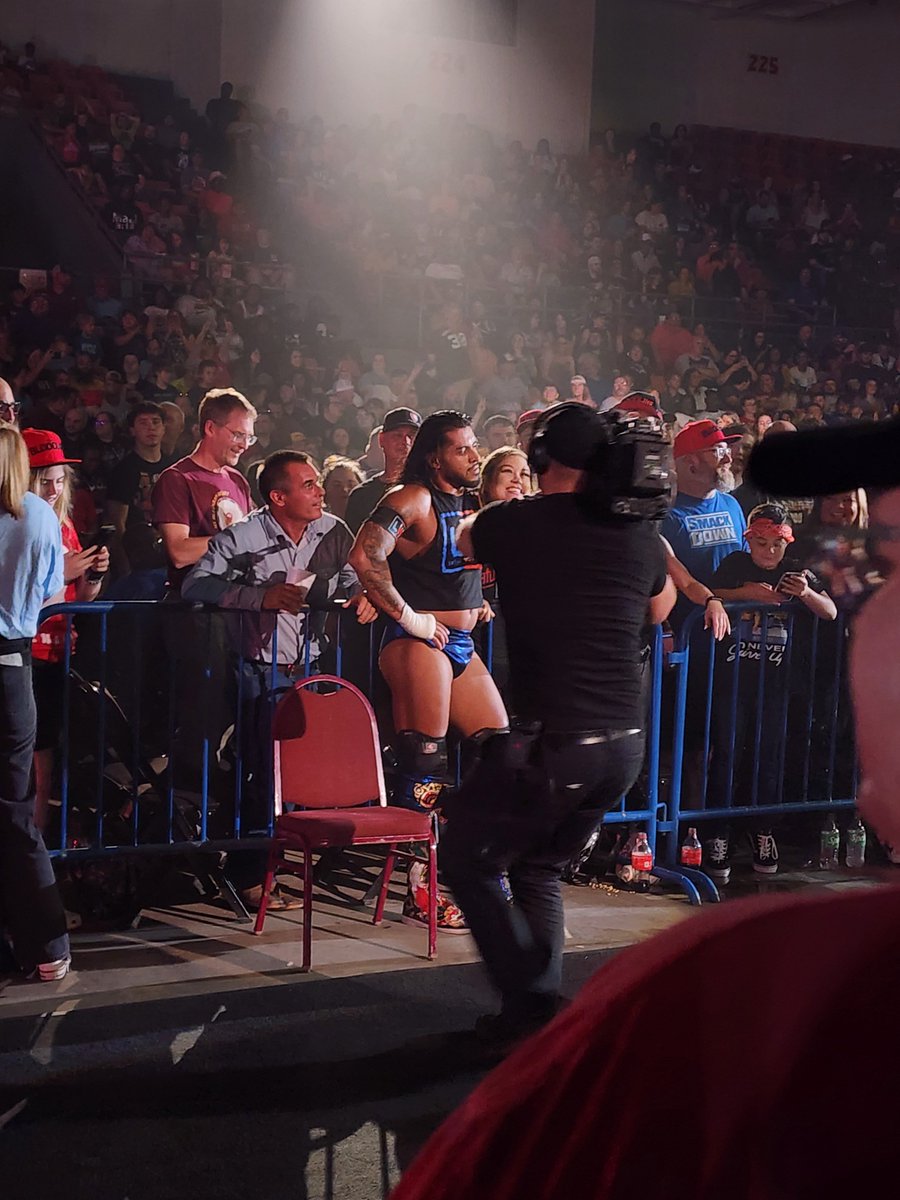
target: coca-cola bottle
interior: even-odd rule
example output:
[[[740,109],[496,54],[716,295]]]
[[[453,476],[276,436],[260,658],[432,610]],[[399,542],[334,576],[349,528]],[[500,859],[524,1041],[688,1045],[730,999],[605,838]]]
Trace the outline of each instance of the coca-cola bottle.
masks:
[[[642,831],[637,833],[631,853],[631,864],[634,874],[633,885],[637,891],[648,891],[650,884],[650,875],[653,865],[653,854],[646,833]]]
[[[695,827],[689,827],[687,835],[681,847],[680,859],[682,866],[700,869],[702,861],[702,846]]]

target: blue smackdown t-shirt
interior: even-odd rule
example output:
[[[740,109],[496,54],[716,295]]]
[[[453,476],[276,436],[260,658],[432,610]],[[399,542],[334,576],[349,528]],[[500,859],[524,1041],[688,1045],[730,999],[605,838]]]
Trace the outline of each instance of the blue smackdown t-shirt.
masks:
[[[670,544],[675,555],[691,574],[708,587],[719,565],[728,555],[745,548],[744,533],[746,529],[746,521],[739,503],[729,494],[717,492],[713,496],[701,500],[679,492],[672,507],[662,523],[660,531]],[[695,606],[680,593],[671,618],[673,625],[678,626]]]

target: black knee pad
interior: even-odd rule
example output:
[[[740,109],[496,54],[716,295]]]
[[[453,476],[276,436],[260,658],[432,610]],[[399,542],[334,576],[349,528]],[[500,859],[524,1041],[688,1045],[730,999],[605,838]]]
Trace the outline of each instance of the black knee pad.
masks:
[[[448,770],[447,738],[435,738],[411,729],[396,732],[394,744],[399,770],[404,775],[414,779],[430,780],[446,778]]]

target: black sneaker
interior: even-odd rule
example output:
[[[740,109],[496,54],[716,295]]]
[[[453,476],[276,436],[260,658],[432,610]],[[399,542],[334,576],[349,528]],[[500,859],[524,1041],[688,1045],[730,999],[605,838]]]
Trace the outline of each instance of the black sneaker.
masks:
[[[760,830],[750,835],[751,844],[753,855],[753,868],[757,873],[768,874],[775,874],[778,869],[778,851],[775,839],[770,830]]]
[[[730,879],[731,865],[729,855],[729,842],[728,835],[709,838],[703,845],[703,871],[718,884],[727,884]]]

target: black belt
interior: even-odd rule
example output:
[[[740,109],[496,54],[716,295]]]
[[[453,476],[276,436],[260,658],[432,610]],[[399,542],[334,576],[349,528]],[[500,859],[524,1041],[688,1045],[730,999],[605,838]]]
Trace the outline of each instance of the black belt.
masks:
[[[626,737],[638,735],[644,732],[639,727],[630,729],[614,730],[605,729],[564,731],[556,730],[545,730],[542,736],[545,743],[550,746],[577,745],[597,745],[616,741]]]
[[[11,639],[0,636],[0,652],[19,652],[31,649],[32,643],[32,639],[28,638],[19,638]]]

